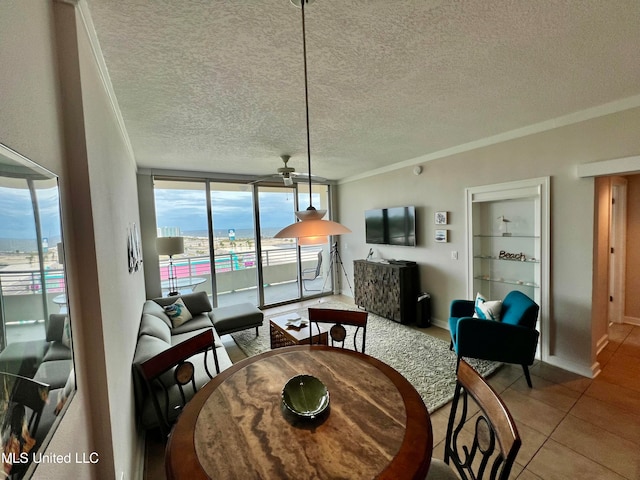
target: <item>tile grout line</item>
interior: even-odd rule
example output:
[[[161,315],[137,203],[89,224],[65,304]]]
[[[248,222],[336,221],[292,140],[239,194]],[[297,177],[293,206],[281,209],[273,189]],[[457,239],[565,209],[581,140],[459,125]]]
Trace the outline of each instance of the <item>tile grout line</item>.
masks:
[[[524,467],[523,473],[536,456],[541,450],[550,440],[563,446],[581,457],[586,458],[595,463],[615,475],[625,476],[617,472],[616,472],[607,466],[592,458],[588,458],[583,454],[570,446],[563,443],[551,437],[553,434],[564,421],[570,415],[581,420],[589,422],[576,416],[571,413],[577,403],[584,397],[595,398],[587,394],[588,387],[581,393],[572,406],[565,414],[544,441]],[[610,356],[607,362],[608,363],[629,336],[632,330],[630,330],[625,336],[623,340],[621,340]],[[537,475],[534,471],[529,472]]]

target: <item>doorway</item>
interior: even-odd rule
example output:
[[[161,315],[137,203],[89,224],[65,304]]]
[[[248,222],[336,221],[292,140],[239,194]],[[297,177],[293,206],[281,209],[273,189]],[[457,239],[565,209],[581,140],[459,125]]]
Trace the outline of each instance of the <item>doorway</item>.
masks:
[[[608,313],[607,317],[609,325],[613,323],[619,324],[623,323],[625,299],[626,239],[627,179],[619,176],[610,177],[609,226],[609,249],[608,264],[609,292]]]
[[[592,329],[596,356],[609,342],[609,329],[610,325],[631,324],[640,325],[640,297],[626,292],[637,292],[640,288],[640,261],[640,253],[634,248],[628,248],[630,239],[638,238],[640,232],[640,193],[640,174],[614,175],[596,177],[595,184],[594,277],[592,310],[593,318]]]

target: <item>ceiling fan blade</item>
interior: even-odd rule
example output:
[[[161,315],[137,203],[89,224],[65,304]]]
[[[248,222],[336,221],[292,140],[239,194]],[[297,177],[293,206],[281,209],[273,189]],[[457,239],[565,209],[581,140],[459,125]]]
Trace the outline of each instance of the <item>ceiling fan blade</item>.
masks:
[[[295,172],[297,173],[292,173],[291,176],[295,177],[296,182],[297,181],[301,181],[306,180],[307,182],[309,178],[309,174],[303,172],[299,173]],[[325,178],[317,175],[311,174],[311,178],[312,182],[325,182],[328,180]]]
[[[248,182],[250,184],[254,184],[271,180],[271,181],[275,181],[276,178],[281,177],[278,173],[273,175],[269,175],[258,178],[252,181]]]

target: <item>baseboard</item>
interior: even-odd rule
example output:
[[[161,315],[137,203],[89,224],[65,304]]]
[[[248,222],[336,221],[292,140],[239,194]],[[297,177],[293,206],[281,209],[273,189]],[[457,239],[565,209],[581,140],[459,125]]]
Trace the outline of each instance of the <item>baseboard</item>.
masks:
[[[590,378],[594,378],[598,376],[601,372],[601,367],[600,363],[596,361],[592,366],[591,368],[592,372],[592,377]]]
[[[596,345],[596,351],[598,355],[609,343],[609,338],[608,334],[604,334],[598,341]]]
[[[579,364],[559,357],[554,355],[550,355],[542,361],[546,363],[554,366],[583,376],[589,378],[593,378],[600,373],[600,364],[597,362],[590,366]]]
[[[626,324],[632,324],[630,325],[640,326],[640,318],[627,316],[624,316],[623,322]]]
[[[442,328],[448,331],[449,330],[449,326],[448,321],[444,321],[437,319],[432,318],[431,321],[431,325],[438,326],[436,327]]]

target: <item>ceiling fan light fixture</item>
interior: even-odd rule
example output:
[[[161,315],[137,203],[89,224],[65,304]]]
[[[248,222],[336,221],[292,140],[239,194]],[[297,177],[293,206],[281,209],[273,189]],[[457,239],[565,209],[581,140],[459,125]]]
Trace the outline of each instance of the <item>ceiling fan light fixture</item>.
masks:
[[[313,0],[290,0],[293,5],[301,8],[304,69],[305,103],[307,148],[309,199],[309,206],[306,210],[294,212],[299,220],[276,233],[275,238],[299,238],[299,244],[306,245],[321,243],[328,243],[328,236],[351,233],[350,229],[336,222],[322,219],[326,214],[326,210],[316,210],[312,204],[312,183],[309,115],[308,86],[305,19],[304,6],[313,2]],[[283,156],[283,161],[287,162]]]
[[[302,6],[302,0],[290,0],[291,4],[299,8],[303,7]],[[307,5],[314,3],[314,0],[306,0],[305,3]]]

